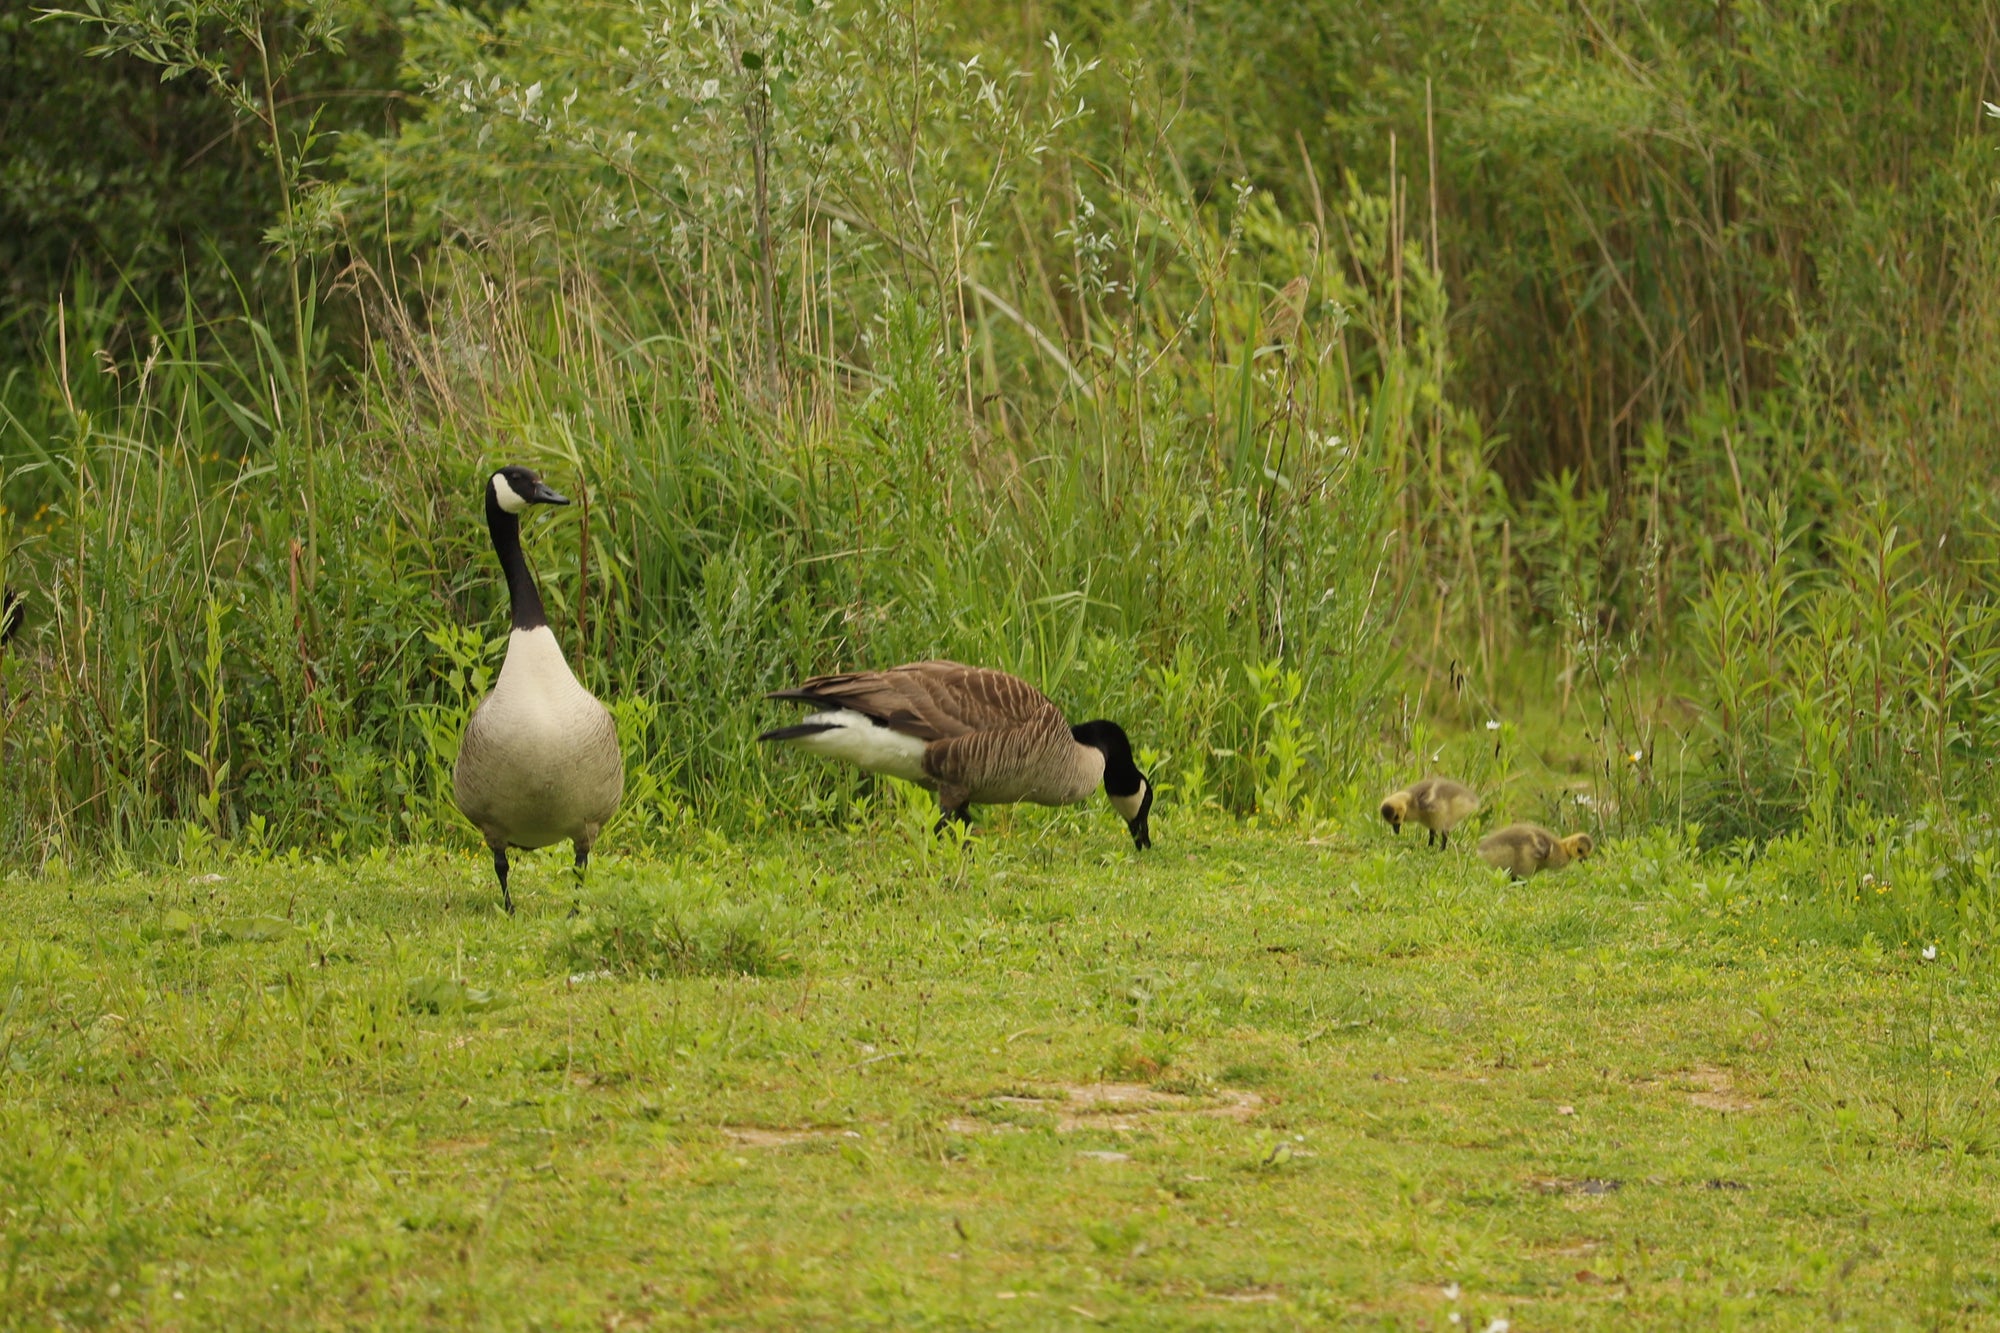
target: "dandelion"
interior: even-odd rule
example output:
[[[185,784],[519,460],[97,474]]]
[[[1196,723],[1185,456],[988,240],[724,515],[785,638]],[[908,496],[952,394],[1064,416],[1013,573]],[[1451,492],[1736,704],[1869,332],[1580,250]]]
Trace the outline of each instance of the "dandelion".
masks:
[[[1925,947],[1922,951],[1921,958],[1927,962],[1936,960],[1937,954],[1937,947],[1933,944]]]
[[[1489,731],[1497,731],[1501,729],[1502,723],[1496,719],[1489,719],[1485,724],[1485,729]]]
[[[1631,751],[1627,757],[1629,762],[1633,764],[1638,764],[1643,760],[1644,752],[1642,748],[1636,748]]]

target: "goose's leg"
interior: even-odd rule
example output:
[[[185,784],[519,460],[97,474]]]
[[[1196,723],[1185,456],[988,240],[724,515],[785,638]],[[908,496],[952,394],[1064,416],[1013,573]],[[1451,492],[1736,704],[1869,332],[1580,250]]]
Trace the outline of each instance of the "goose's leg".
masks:
[[[575,875],[575,893],[573,897],[570,917],[574,918],[581,913],[580,894],[586,877],[590,848],[590,843],[579,840],[575,845],[574,869]]]
[[[1440,835],[1439,846],[1441,850],[1448,850],[1449,832],[1446,831]]]
[[[1436,829],[1427,829],[1427,846],[1434,847],[1438,846],[1438,835]]]
[[[504,846],[496,846],[492,849],[495,869],[503,895],[503,904],[509,916],[515,913],[508,887],[509,863]]]
[[[934,827],[934,836],[943,836],[953,822],[965,825],[969,830],[971,823],[967,807],[963,804],[953,808],[944,809]]]

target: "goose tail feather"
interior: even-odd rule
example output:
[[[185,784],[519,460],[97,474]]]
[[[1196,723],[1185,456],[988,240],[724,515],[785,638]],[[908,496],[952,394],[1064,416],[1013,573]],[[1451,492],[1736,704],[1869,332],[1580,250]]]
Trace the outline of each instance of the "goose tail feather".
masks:
[[[839,724],[809,721],[772,729],[762,733],[756,738],[761,742],[790,741],[842,730]]]

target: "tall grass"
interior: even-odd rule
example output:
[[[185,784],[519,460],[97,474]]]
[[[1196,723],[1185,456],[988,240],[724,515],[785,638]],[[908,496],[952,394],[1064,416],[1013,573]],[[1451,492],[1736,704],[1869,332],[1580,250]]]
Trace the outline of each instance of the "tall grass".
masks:
[[[422,314],[369,287],[376,339],[341,394],[302,401],[261,326],[156,321],[149,356],[130,367],[93,344],[94,310],[55,323],[42,385],[17,381],[6,405],[5,490],[19,521],[9,565],[37,590],[30,629],[9,664],[8,771],[33,775],[4,817],[7,860],[197,857],[219,839],[346,850],[394,839],[462,834],[447,794],[455,737],[498,662],[502,598],[476,500],[487,468],[523,460],[553,476],[580,504],[526,535],[545,595],[578,674],[618,711],[632,774],[615,844],[684,838],[690,820],[744,829],[789,810],[840,818],[855,779],[759,752],[752,737],[772,715],[759,696],[810,671],[946,654],[1022,672],[1073,713],[1124,719],[1163,788],[1280,818],[1308,811],[1371,762],[1365,739],[1389,611],[1383,572],[1391,458],[1408,452],[1425,368],[1355,319],[1278,307],[1283,343],[1260,324],[1274,294],[1253,268],[1218,276],[1208,293],[1217,330],[1189,346],[1134,343],[1117,375],[1051,404],[1034,434],[1001,438],[968,411],[955,341],[917,296],[888,304],[860,335],[866,360],[788,372],[780,388],[759,384],[751,293],[718,305],[707,341],[649,330],[630,297],[570,268],[541,279],[493,252],[446,246],[425,275]],[[1337,285],[1336,260],[1261,207],[1256,213],[1283,270]],[[320,414],[317,500],[281,462],[281,428],[304,411]],[[321,532],[320,578],[305,578],[307,508]],[[1398,290],[1384,278],[1377,293],[1347,291],[1361,314]],[[1203,243],[1242,247],[1223,222]]]
[[[1959,809],[1991,790],[1994,525],[1974,487],[2000,401],[1988,364],[2000,263],[1964,107],[1930,119],[1950,44],[1991,52],[1991,19],[1943,4],[1868,161],[1838,164],[1839,211],[1802,205],[1800,187],[1856,127],[1797,107],[1802,78],[1829,65],[1846,95],[1878,86],[1881,42],[1842,18],[1788,26],[1754,5],[1594,17],[1467,0],[1426,18],[1204,13],[1338,90],[1323,140],[1301,131],[1298,86],[1249,88],[1181,11],[1070,14],[1090,45],[924,2],[428,9],[401,29],[428,111],[393,138],[344,140],[329,188],[305,180],[313,131],[253,98],[236,109],[269,129],[290,205],[279,241],[298,281],[290,310],[152,311],[87,292],[49,318],[41,363],[0,385],[0,559],[32,592],[30,633],[0,667],[0,744],[19,795],[0,810],[0,860],[201,854],[219,839],[343,848],[461,832],[447,792],[457,733],[496,667],[500,595],[475,503],[482,473],[503,460],[537,464],[582,501],[527,537],[570,658],[618,714],[632,771],[616,840],[670,843],[698,821],[732,827],[851,814],[859,780],[757,751],[761,693],[809,671],[946,653],[1021,671],[1073,711],[1126,720],[1169,798],[1286,820],[1327,814],[1377,762],[1425,766],[1455,730],[1466,772],[1616,830],[1685,820],[1722,837],[1841,826],[1851,810]],[[1527,745],[1509,689],[1584,737],[1556,756]],[[1412,62],[1417,37],[1493,77],[1440,83]]]

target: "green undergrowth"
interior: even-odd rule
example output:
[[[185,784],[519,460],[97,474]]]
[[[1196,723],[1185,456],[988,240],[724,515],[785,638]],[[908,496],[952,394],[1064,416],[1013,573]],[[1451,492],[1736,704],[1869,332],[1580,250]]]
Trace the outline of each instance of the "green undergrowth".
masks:
[[[236,857],[189,872],[9,880],[0,940],[0,1320],[12,1326],[339,1327],[1262,1327],[1330,1323],[1393,1327],[1975,1327],[1995,1318],[1999,1028],[1987,933],[1941,926],[1991,898],[1989,867],[1931,864],[1916,834],[1854,847],[1783,839],[1755,856],[1699,850],[1692,834],[1611,838],[1590,863],[1515,885],[1453,850],[1391,837],[1362,802],[1308,831],[1257,831],[1210,814],[1169,814],[1141,856],[1105,812],[994,813],[969,843],[931,841],[900,797],[853,826],[702,840],[673,859],[600,854],[580,895],[561,853],[521,856],[510,919],[471,841],[342,859]]]

